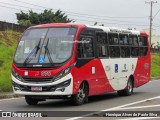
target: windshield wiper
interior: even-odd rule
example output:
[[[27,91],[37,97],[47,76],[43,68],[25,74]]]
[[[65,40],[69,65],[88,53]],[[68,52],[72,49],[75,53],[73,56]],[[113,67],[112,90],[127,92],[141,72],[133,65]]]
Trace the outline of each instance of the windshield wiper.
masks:
[[[54,65],[53,61],[51,57],[51,55],[48,48],[49,38],[48,39],[46,45],[45,47],[44,45],[45,50],[44,57],[45,58],[47,52],[47,55],[50,63],[52,64],[50,65]]]
[[[35,45],[35,47],[27,57],[25,60],[23,64],[25,65],[31,61],[32,59],[32,57],[31,57],[34,53],[36,58],[36,55],[38,52],[40,48],[40,46],[39,48],[41,41],[41,37],[38,43],[36,47]]]

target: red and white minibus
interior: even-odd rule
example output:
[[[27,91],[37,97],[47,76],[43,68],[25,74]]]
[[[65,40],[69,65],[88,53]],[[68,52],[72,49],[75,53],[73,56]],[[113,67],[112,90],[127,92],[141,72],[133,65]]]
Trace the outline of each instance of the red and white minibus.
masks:
[[[31,27],[25,31],[18,45],[12,65],[12,71],[11,78],[12,76],[13,89],[16,94],[25,95],[26,104],[32,105],[36,104],[40,101],[43,101],[47,99],[62,98],[69,98],[74,105],[80,105],[88,101],[88,97],[94,95],[103,94],[109,92],[117,91],[118,94],[128,96],[133,93],[133,89],[150,81],[150,71],[151,63],[150,46],[148,40],[148,35],[144,32],[132,30],[126,30],[101,26],[90,26],[81,24],[59,23],[55,23],[53,24],[44,24]]]

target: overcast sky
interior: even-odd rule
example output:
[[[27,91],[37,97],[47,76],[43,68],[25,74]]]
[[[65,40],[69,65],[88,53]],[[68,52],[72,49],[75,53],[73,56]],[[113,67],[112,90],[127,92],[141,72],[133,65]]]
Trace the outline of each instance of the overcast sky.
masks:
[[[14,10],[16,9],[27,10],[23,12],[26,12],[31,9],[24,7],[31,7],[33,11],[41,13],[45,8],[52,8],[54,12],[55,11],[59,9],[60,9],[66,13],[70,19],[74,19],[77,23],[81,23],[93,25],[97,20],[98,24],[103,24],[106,26],[125,28],[127,29],[128,27],[132,28],[136,28],[137,30],[141,30],[149,27],[150,5],[151,4],[145,4],[145,0],[34,0],[0,0],[0,21],[12,22],[16,23],[17,22],[15,13],[17,13],[21,11],[19,10]],[[155,17],[153,21],[153,28],[156,29],[158,35],[160,35],[160,11]],[[157,0],[157,3],[153,4],[153,17],[160,9],[160,0]],[[37,6],[30,5],[22,2],[25,2],[33,4]],[[7,7],[11,7],[12,8],[5,8]],[[23,7],[18,7],[18,6],[22,6]],[[13,5],[15,6],[11,5],[11,4],[15,4]]]

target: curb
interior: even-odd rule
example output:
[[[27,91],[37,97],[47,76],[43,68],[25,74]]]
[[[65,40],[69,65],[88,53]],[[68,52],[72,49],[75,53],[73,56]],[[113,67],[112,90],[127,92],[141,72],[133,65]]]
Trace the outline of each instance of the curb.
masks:
[[[160,77],[151,77],[151,80],[156,80],[160,79]]]
[[[15,98],[20,97],[22,97],[22,95],[17,95],[10,91],[11,92],[0,92],[0,99]]]

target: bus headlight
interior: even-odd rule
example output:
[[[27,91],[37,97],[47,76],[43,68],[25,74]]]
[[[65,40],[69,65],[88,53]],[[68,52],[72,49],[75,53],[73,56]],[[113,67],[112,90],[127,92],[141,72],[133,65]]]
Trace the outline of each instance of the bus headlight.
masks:
[[[21,81],[24,79],[12,68],[12,75],[17,79]]]
[[[67,68],[66,69],[61,71],[56,77],[54,80],[55,81],[59,80],[60,79],[70,73],[71,70],[73,66],[71,66]]]

